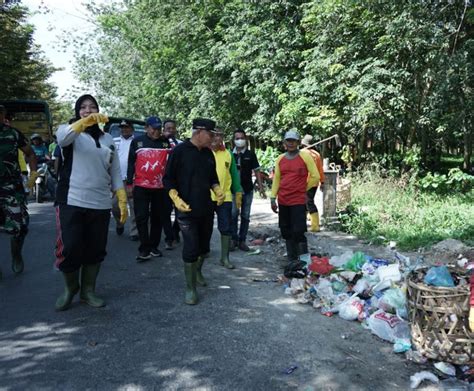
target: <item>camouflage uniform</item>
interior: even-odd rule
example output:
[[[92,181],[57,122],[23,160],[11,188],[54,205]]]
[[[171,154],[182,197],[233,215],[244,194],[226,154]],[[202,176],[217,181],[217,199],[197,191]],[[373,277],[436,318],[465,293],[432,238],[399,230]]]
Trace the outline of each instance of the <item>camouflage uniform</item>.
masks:
[[[28,141],[22,133],[16,129],[9,126],[0,124],[0,230],[19,238],[24,239],[28,229],[28,216],[26,195],[24,190],[20,168],[18,160],[18,149],[28,145]]]

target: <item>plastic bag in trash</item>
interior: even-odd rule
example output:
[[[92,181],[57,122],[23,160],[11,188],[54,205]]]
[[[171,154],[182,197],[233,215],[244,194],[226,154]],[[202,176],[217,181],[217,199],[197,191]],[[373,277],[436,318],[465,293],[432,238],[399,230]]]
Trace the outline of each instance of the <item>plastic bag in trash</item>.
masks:
[[[345,270],[350,270],[355,272],[360,271],[362,267],[365,263],[366,259],[365,255],[361,252],[356,252],[353,256],[344,266]]]
[[[399,268],[399,263],[394,263],[396,264],[392,264],[385,266],[380,266],[377,270],[377,275],[380,281],[372,290],[377,291],[383,290],[390,287],[393,282],[397,282],[401,280],[401,274]]]
[[[340,267],[342,266],[350,260],[353,256],[354,255],[352,251],[348,251],[338,256],[334,256],[330,258],[329,263],[334,266],[336,267]]]
[[[455,285],[452,277],[447,267],[443,265],[444,266],[435,266],[430,268],[425,276],[424,281],[427,285],[439,286],[448,287],[454,287]]]
[[[311,272],[323,275],[328,274],[334,269],[333,265],[329,264],[329,258],[325,257],[319,258],[321,257],[313,256],[311,258],[312,261],[308,268]]]
[[[444,362],[438,362],[434,364],[434,366],[435,368],[445,374],[452,377],[456,376],[456,368],[452,364]]]
[[[432,373],[428,371],[421,371],[414,374],[414,375],[410,377],[410,388],[415,389],[425,380],[427,380],[431,381],[435,383],[439,383],[439,380],[437,376]]]
[[[397,311],[403,314],[406,314],[406,296],[400,288],[392,288],[386,290],[383,295],[379,302],[379,308],[385,311],[392,312],[396,313]]]
[[[394,344],[393,349],[394,353],[402,353],[406,352],[410,350],[412,345],[410,339],[406,339],[396,338]]]
[[[338,306],[339,316],[346,320],[356,320],[363,311],[364,305],[364,301],[357,297],[351,297],[349,300],[345,301]]]
[[[372,333],[376,335],[380,338],[388,341],[393,343],[396,338],[402,338],[409,339],[410,337],[408,323],[399,318],[398,316],[386,313],[382,310],[378,310],[369,317],[368,321],[368,325]]]

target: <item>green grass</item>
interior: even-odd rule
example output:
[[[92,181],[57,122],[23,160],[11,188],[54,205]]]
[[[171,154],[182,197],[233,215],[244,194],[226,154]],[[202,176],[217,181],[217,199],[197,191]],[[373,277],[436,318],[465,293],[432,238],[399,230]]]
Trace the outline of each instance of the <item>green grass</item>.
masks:
[[[474,238],[474,190],[467,194],[459,194],[439,195],[421,192],[405,184],[401,181],[393,178],[383,179],[374,174],[366,173],[352,178],[352,201],[346,212],[341,215],[342,229],[353,234],[376,243],[381,243],[393,240],[397,242],[397,246],[402,249],[411,250],[430,245],[441,240],[449,238],[458,239],[472,245]]]

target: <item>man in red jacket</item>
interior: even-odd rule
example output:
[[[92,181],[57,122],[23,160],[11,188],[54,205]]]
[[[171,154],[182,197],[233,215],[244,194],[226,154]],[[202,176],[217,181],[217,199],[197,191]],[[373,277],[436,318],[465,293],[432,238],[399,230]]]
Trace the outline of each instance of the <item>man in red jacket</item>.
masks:
[[[127,176],[127,190],[130,194],[133,184],[133,194],[136,223],[140,242],[137,262],[148,260],[152,257],[162,257],[159,247],[164,220],[168,218],[171,207],[171,202],[163,185],[163,178],[171,146],[168,139],[162,135],[162,123],[159,117],[151,116],[146,121],[146,134],[138,137],[133,140],[130,146]],[[172,240],[173,235],[169,224],[169,232],[165,232],[166,240]]]

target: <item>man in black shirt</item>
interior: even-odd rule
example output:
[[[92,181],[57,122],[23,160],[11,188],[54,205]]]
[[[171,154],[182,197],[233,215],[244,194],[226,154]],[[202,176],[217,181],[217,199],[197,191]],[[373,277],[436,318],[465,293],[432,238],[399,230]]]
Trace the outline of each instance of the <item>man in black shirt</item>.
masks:
[[[246,243],[246,237],[249,229],[251,205],[253,200],[253,194],[252,171],[253,170],[257,179],[260,192],[262,198],[266,198],[261,179],[259,170],[260,166],[255,153],[247,148],[246,132],[238,128],[234,133],[233,141],[235,146],[233,152],[237,167],[240,173],[241,184],[243,191],[242,204],[240,212],[236,205],[235,198],[234,199],[232,213],[232,238],[231,251],[233,251],[237,245],[243,251],[249,251],[249,247]],[[241,219],[240,229],[238,233],[238,223],[239,211]]]
[[[216,196],[218,206],[224,202],[225,196],[219,185],[214,155],[209,148],[215,131],[215,122],[209,119],[199,118],[193,120],[192,138],[177,145],[172,151],[167,164],[164,180],[165,188],[169,191],[169,195],[178,211],[178,221],[183,237],[183,251],[182,255],[185,269],[186,285],[185,303],[193,305],[197,303],[196,283],[203,286],[207,285],[201,271],[204,259],[204,255],[210,251],[210,242],[213,226],[213,204],[210,192],[211,188]]]

